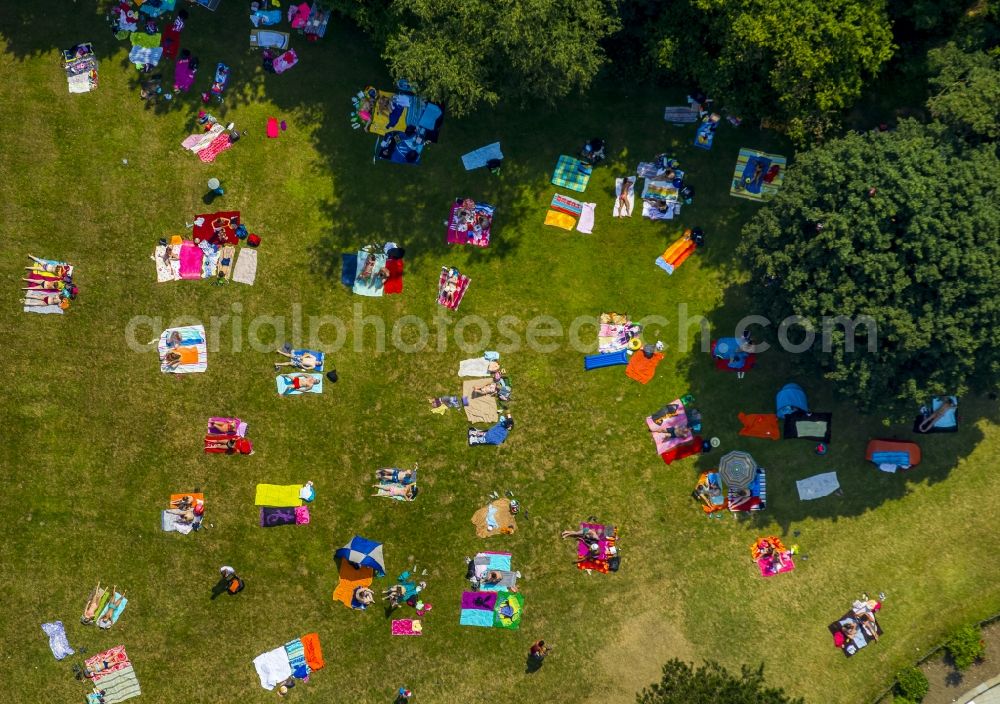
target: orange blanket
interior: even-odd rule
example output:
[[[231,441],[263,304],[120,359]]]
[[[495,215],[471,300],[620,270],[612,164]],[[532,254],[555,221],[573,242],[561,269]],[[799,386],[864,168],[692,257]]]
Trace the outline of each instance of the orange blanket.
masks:
[[[739,431],[739,435],[744,436],[780,440],[781,436],[779,428],[777,416],[774,414],[751,414],[739,413],[738,417],[743,426]]]
[[[346,559],[340,562],[339,575],[340,579],[332,595],[333,599],[342,603],[351,608],[352,597],[356,588],[363,586],[370,586],[373,581],[373,569],[368,567],[355,568]]]
[[[196,502],[199,501],[204,501],[204,493],[182,493],[180,494],[171,494],[170,497],[171,506],[173,506],[173,502],[182,500],[184,497],[189,496]]]
[[[325,664],[322,654],[318,633],[310,633],[300,637],[300,639],[303,645],[305,658],[310,670],[315,671],[323,668]]]
[[[640,351],[633,353],[627,366],[625,371],[626,375],[643,384],[648,383],[654,376],[656,367],[665,356],[661,353],[657,352],[653,354],[651,358],[648,358]]]

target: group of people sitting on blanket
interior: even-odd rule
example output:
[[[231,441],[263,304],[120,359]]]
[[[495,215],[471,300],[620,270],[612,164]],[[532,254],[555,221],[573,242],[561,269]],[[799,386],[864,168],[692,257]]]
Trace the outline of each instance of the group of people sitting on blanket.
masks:
[[[426,589],[426,581],[415,582],[416,568],[405,571],[397,577],[397,583],[382,591],[382,600],[387,602],[388,610],[393,610],[405,604],[416,607],[421,611],[430,608],[420,603],[418,595]]]
[[[601,534],[593,528],[587,527],[582,527],[578,530],[563,530],[560,535],[562,539],[574,539],[586,549],[586,554],[580,556],[573,562],[578,563],[586,562],[598,558],[601,552],[601,540],[608,540],[607,551],[607,555],[610,559],[617,555],[617,548],[607,536]]]
[[[865,635],[876,641],[879,641],[878,628],[875,613],[882,606],[878,601],[871,599],[853,601],[852,610],[854,620],[846,619],[841,624],[841,631],[848,641],[853,640],[857,635],[858,623]]]
[[[72,277],[72,268],[64,263],[53,263],[28,254],[33,263],[25,268],[29,275],[21,279],[26,285],[21,289],[24,291],[23,306],[43,306],[56,305],[65,311],[78,294],[78,288],[74,285]]]
[[[469,240],[476,240],[482,237],[483,231],[491,225],[492,217],[485,211],[477,207],[476,202],[470,198],[465,198],[455,212],[456,230],[466,233]]]
[[[502,584],[511,573],[505,573],[501,570],[491,569],[487,570],[484,574],[477,574],[475,562],[472,558],[466,557],[467,571],[466,577],[468,580],[473,591],[479,591],[485,586],[493,586]],[[516,579],[520,579],[522,574],[518,571],[513,572],[514,584],[507,583],[503,588],[510,593],[515,593],[519,591],[516,585]]]
[[[378,483],[371,486],[377,490],[372,496],[390,498],[407,501],[412,501],[418,495],[418,488],[416,484],[416,476],[417,466],[415,465],[413,470],[406,470],[395,468],[385,468],[376,470],[375,477]]]
[[[196,499],[190,495],[186,495],[170,502],[171,508],[165,511],[178,517],[179,522],[186,524],[194,524],[196,520],[204,515],[205,507],[204,500],[200,499]]]
[[[474,388],[469,397],[449,396],[436,397],[428,399],[433,410],[445,406],[451,408],[461,408],[467,405],[469,400],[487,396],[495,396],[501,408],[506,409],[511,397],[511,385],[509,376],[505,368],[500,365],[498,361],[491,361],[487,367],[487,373],[492,377],[492,381],[483,384]]]

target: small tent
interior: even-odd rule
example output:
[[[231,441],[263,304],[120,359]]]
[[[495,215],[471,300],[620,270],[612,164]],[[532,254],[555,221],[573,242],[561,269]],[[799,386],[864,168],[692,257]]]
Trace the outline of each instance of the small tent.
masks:
[[[778,392],[776,398],[776,414],[779,419],[783,419],[787,416],[797,411],[809,412],[809,408],[806,395],[802,387],[794,383],[787,383]]]
[[[347,544],[336,551],[334,557],[345,560],[356,568],[369,567],[380,577],[385,575],[383,551],[383,544],[355,535]]]

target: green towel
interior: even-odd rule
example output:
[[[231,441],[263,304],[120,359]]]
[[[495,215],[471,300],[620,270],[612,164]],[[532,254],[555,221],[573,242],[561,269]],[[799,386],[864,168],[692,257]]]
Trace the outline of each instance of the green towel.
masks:
[[[290,507],[301,506],[303,503],[299,496],[302,485],[282,485],[258,484],[256,490],[255,505],[261,506],[278,507]]]
[[[827,431],[827,423],[823,421],[797,421],[795,424],[797,435],[807,437],[816,437],[820,438],[824,437]]]
[[[161,43],[161,36],[159,33],[152,35],[150,35],[144,32],[134,32],[130,35],[130,39],[133,46],[138,46],[151,49],[159,47]]]
[[[116,704],[141,695],[140,685],[132,666],[128,666],[102,678],[97,682],[96,687],[105,691],[104,704]]]

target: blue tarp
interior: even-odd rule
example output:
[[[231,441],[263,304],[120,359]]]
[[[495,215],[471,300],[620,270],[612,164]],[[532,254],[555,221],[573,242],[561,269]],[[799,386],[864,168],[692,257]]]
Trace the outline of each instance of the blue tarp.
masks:
[[[797,410],[808,412],[809,408],[806,395],[802,387],[794,383],[788,383],[780,389],[776,397],[776,414],[779,419],[783,419]]]

